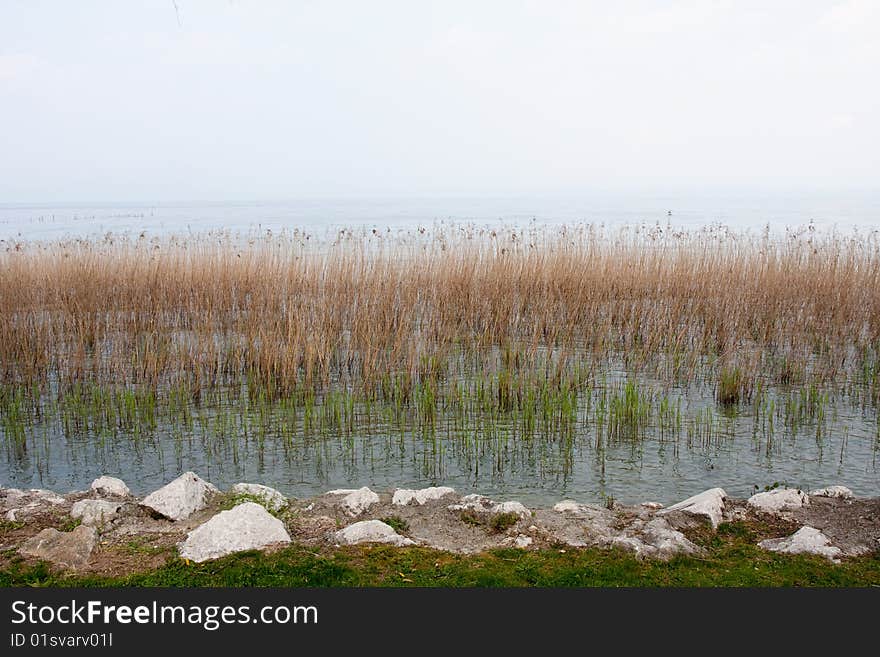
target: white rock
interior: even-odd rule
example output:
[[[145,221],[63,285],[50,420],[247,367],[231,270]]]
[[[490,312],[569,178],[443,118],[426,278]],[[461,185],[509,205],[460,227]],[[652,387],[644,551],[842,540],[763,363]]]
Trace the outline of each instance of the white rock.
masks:
[[[713,528],[717,528],[722,519],[725,501],[727,494],[722,488],[712,488],[682,501],[659,512],[658,516],[664,514],[675,511],[679,511],[693,515],[702,516],[709,519]]]
[[[130,495],[130,491],[125,482],[118,478],[104,475],[92,481],[90,489],[100,495],[127,497]]]
[[[660,503],[651,501],[647,501],[647,502],[640,503],[642,507],[652,510],[656,510],[663,509],[664,505]]]
[[[430,487],[416,490],[410,489],[395,489],[392,499],[392,504],[396,506],[404,506],[415,503],[419,505],[423,505],[430,500],[437,500],[447,495],[454,494],[455,490],[450,487],[443,486],[439,487]]]
[[[581,513],[586,506],[573,500],[563,500],[554,505],[553,510],[560,513]]]
[[[192,472],[186,472],[165,486],[150,494],[141,502],[141,506],[145,507],[171,520],[182,520],[187,518],[193,513],[206,507],[210,496],[219,492],[216,487],[202,479]]]
[[[554,512],[571,515],[572,514],[589,518],[594,518],[598,516],[603,516],[609,514],[610,510],[605,507],[592,504],[585,504],[570,500],[564,500],[554,505],[553,510]]]
[[[524,549],[532,545],[533,540],[530,536],[520,535],[516,537],[514,542],[514,546],[518,548]]]
[[[841,554],[841,550],[831,544],[830,540],[819,530],[805,525],[789,537],[776,539],[767,539],[759,543],[759,547],[771,551],[792,554],[800,554],[804,553],[821,555],[835,561]]]
[[[259,499],[270,511],[278,511],[286,506],[288,502],[284,495],[274,488],[258,484],[238,483],[232,487],[233,494],[246,495]]]
[[[336,542],[342,545],[353,545],[363,543],[382,543],[400,546],[406,546],[416,544],[411,539],[401,536],[389,525],[379,520],[369,520],[357,522],[335,533],[334,538]]]
[[[496,514],[500,514],[513,513],[517,515],[521,518],[529,517],[531,514],[530,510],[518,501],[507,501],[493,505],[491,513]]]
[[[530,516],[531,514],[530,510],[517,501],[510,501],[497,503],[485,496],[477,494],[469,494],[462,498],[458,503],[450,505],[447,508],[454,511],[468,510],[483,513],[495,514],[508,513],[514,513],[523,518]]]
[[[782,488],[760,493],[754,495],[747,500],[747,504],[754,509],[768,513],[777,513],[782,511],[793,510],[797,509],[809,504],[809,496],[797,489]]]
[[[448,506],[448,510],[469,510],[485,512],[490,511],[494,504],[490,498],[479,494],[469,494],[461,498],[459,502]]]
[[[327,494],[341,495],[345,495],[341,502],[341,506],[346,513],[351,516],[357,516],[368,510],[371,506],[380,502],[379,496],[368,487],[363,487],[359,489],[339,489],[335,491],[331,491]]]
[[[838,498],[847,500],[855,498],[852,490],[844,486],[839,485],[835,485],[824,488],[814,490],[809,493],[810,496],[833,498]]]
[[[662,518],[655,518],[645,524],[641,531],[643,540],[657,550],[657,555],[661,558],[668,558],[680,553],[693,554],[700,552],[699,548],[689,540],[680,532],[672,527]]]
[[[635,537],[631,536],[620,535],[612,538],[610,541],[610,546],[634,553],[638,556],[644,556],[647,554],[653,554],[654,550],[648,546],[642,541]]]
[[[106,524],[112,521],[118,514],[123,505],[105,500],[84,499],[73,504],[70,514],[74,519],[81,519],[82,524],[89,526],[98,526]]]
[[[186,540],[180,544],[180,554],[182,558],[198,562],[221,557],[236,552],[262,548],[273,544],[290,543],[290,538],[281,521],[270,514],[262,505],[252,502],[245,502],[229,510],[220,512],[188,534]]]

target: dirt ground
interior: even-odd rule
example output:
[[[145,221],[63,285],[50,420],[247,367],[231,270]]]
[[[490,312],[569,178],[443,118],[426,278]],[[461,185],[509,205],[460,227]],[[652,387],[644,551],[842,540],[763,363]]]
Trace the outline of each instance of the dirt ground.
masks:
[[[844,554],[854,556],[871,553],[880,550],[880,498],[866,498],[847,501],[835,498],[811,497],[811,503],[795,511],[788,512],[788,516],[800,525],[811,526],[821,531],[830,539],[832,543],[843,550]]]

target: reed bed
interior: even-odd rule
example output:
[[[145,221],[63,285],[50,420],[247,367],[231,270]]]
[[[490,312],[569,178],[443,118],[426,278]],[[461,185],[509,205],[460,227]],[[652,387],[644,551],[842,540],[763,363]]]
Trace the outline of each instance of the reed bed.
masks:
[[[819,234],[809,229],[778,236],[735,232],[720,226],[689,232],[658,226],[607,230],[593,225],[519,230],[437,225],[433,228],[394,233],[341,231],[329,240],[300,232],[244,238],[220,234],[191,238],[145,239],[108,236],[104,240],[9,244],[0,255],[0,373],[6,383],[43,386],[52,381],[62,386],[85,381],[163,386],[185,381],[193,393],[242,381],[277,398],[302,388],[321,392],[339,385],[373,395],[409,397],[416,385],[468,376],[508,376],[499,404],[525,380],[538,379],[558,383],[573,365],[621,362],[624,370],[648,371],[669,381],[688,382],[709,372],[718,381],[720,402],[745,401],[759,379],[783,384],[858,378],[880,389],[880,238],[876,232],[866,235]]]
[[[283,463],[286,470],[372,467],[410,468],[426,481],[441,481],[451,471],[472,479],[535,478],[552,482],[581,476],[588,460],[604,488],[607,463],[639,462],[648,441],[677,460],[680,448],[708,464],[740,439],[752,459],[769,464],[808,442],[843,466],[854,448],[860,468],[875,467],[880,441],[880,233],[842,235],[805,229],[782,234],[738,232],[719,226],[689,232],[658,225],[611,229],[594,225],[512,228],[438,224],[431,228],[395,231],[345,230],[321,236],[298,231],[244,236],[221,233],[161,238],[115,236],[47,243],[5,243],[0,254],[0,437],[9,471],[46,473],[65,457],[74,462],[95,450],[171,453],[180,463],[194,449],[205,461],[232,468],[253,460]],[[60,436],[70,452],[67,458],[53,446]]]

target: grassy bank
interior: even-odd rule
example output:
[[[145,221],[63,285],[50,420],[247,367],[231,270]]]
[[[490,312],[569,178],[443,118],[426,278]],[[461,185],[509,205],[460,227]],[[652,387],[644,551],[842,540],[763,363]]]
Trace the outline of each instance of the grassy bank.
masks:
[[[271,554],[246,553],[199,565],[173,559],[156,570],[109,576],[56,574],[43,564],[33,565],[7,556],[0,572],[0,586],[185,586],[360,587],[384,586],[399,587],[510,587],[533,586],[556,587],[686,587],[717,586],[750,587],[794,586],[844,587],[880,586],[880,554],[845,560],[842,564],[832,564],[822,557],[775,555],[755,546],[759,531],[743,523],[722,524],[717,534],[702,540],[707,553],[701,557],[678,557],[668,562],[639,560],[623,552],[594,549],[560,549],[536,551],[499,550],[484,554],[463,556],[428,549],[373,546],[319,551],[296,545]]]

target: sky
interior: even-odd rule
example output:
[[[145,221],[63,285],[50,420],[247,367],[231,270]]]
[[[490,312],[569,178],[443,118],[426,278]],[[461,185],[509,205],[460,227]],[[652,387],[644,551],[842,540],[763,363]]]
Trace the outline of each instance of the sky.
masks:
[[[0,202],[277,199],[317,197],[543,194],[725,188],[808,190],[878,190],[880,165],[880,3],[874,0],[810,1],[515,1],[371,2],[218,0],[79,1],[0,0]]]

